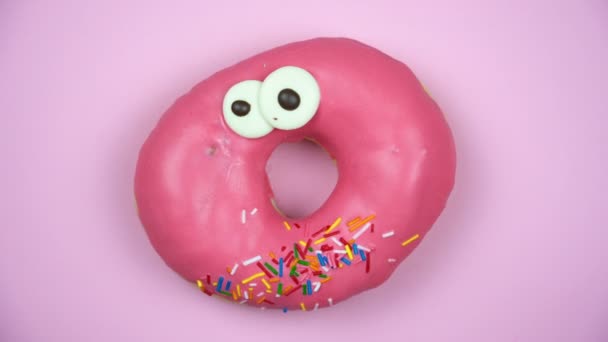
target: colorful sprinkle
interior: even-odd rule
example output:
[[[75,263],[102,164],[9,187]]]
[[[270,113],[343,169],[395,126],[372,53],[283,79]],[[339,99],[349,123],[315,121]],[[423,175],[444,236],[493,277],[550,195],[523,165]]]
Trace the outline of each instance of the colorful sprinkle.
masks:
[[[363,228],[358,231],[353,235],[353,239],[356,239],[360,237],[366,230],[370,228],[371,224],[371,223],[367,222],[363,227]]]
[[[263,277],[265,274],[262,272],[255,274],[247,278],[242,281],[242,284],[246,284],[250,282],[254,279],[261,277]],[[250,285],[253,286],[253,284]]]
[[[315,241],[314,240],[314,245],[317,245],[322,243],[326,241],[326,238],[324,237],[319,239]]]
[[[346,257],[342,257],[340,260],[345,264],[349,266],[351,265],[350,259],[349,261]]]
[[[233,283],[229,280],[228,279],[226,286],[226,290],[229,291],[231,286],[231,283]]]
[[[413,236],[412,237],[405,241],[400,245],[405,246],[417,239],[419,238],[419,234],[417,234]]]
[[[371,253],[367,253],[366,258],[366,273],[369,273],[371,265],[370,254]]]
[[[359,250],[359,254],[362,260],[362,261],[366,261],[366,254],[364,250]]]
[[[265,273],[267,277],[271,278],[272,276],[272,274],[265,268],[264,267],[260,262],[257,262],[256,264],[258,267],[259,268]]]
[[[348,222],[347,225],[350,226],[357,223],[357,222],[362,219],[360,217],[356,217],[356,218]]]
[[[242,262],[243,265],[246,266],[251,265],[249,264],[255,263],[261,260],[262,259],[260,255],[256,255],[258,256],[253,257]]]
[[[302,293],[303,295],[307,295],[308,291],[307,288],[307,284],[303,284],[302,287]]]
[[[264,265],[267,269],[271,271],[274,275],[278,275],[278,271],[271,265],[269,263],[265,262]]]
[[[234,275],[235,274],[237,269],[238,269],[239,265],[240,264],[236,263],[235,264],[231,270],[230,273],[230,275]]]
[[[245,299],[248,300],[249,298],[249,294],[246,290],[243,294]],[[248,290],[251,292],[251,289]]]
[[[318,292],[321,286],[321,282],[317,282],[313,285],[315,285],[315,287],[313,291],[316,292]]]
[[[278,295],[282,295],[283,291],[283,284],[281,283],[279,283],[277,287],[277,293]]]
[[[394,236],[394,231],[390,231],[382,234],[382,238],[386,238]]]
[[[307,294],[310,295],[312,294],[312,283],[310,279],[308,279],[307,282]]]
[[[300,303],[301,309],[302,311],[306,311],[306,308],[304,303],[302,302]]]
[[[244,208],[241,213],[241,220],[242,224],[245,224],[246,222],[246,211]]]
[[[341,217],[338,217],[330,226],[326,231],[326,233],[328,233],[330,232],[339,225],[342,219]]]
[[[310,264],[310,262],[302,260],[298,260],[298,262],[297,263],[305,266],[309,266]]]
[[[313,310],[314,311],[318,310],[319,306],[319,305],[318,301],[317,303],[315,303]]]
[[[290,231],[291,229],[291,228],[288,222],[287,221],[283,221],[283,223],[287,231]]]
[[[358,244],[357,246],[356,242],[354,245],[353,243],[353,252],[355,255],[359,254]]]
[[[256,214],[258,210],[259,209],[255,208],[250,212],[250,216],[251,214],[252,216]]]
[[[267,289],[271,289],[271,288],[270,284],[265,280],[267,279],[262,278],[261,280],[264,285],[265,285]]]
[[[336,238],[334,237],[331,238],[332,240],[336,245],[341,247],[342,246],[344,245]]]
[[[395,263],[397,260],[393,258],[389,258],[388,261],[390,263]]]
[[[284,262],[283,258],[280,258],[279,261],[279,266],[278,275],[279,277],[283,277],[283,274]]]
[[[345,246],[346,254],[347,254],[349,259],[352,260],[353,260],[353,255],[351,251],[351,249],[349,245],[347,245]]]
[[[237,286],[237,293],[240,298],[242,296],[241,291],[240,285],[238,283]]]
[[[216,289],[218,292],[222,291],[222,287],[224,279],[224,278],[220,276],[218,281]]]
[[[361,227],[362,225],[367,224],[367,223],[375,218],[375,214],[374,216],[373,214],[369,216],[353,225],[353,226],[349,228],[349,231],[353,232],[354,231]]]

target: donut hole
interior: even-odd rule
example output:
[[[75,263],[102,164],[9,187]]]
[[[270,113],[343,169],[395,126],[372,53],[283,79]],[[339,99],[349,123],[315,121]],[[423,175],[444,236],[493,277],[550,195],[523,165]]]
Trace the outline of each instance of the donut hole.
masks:
[[[284,143],[276,147],[266,164],[266,171],[274,197],[270,199],[279,214],[292,219],[299,219],[310,215],[321,207],[330,196],[338,181],[338,170],[335,162],[323,147],[312,140],[307,139],[294,143]]]

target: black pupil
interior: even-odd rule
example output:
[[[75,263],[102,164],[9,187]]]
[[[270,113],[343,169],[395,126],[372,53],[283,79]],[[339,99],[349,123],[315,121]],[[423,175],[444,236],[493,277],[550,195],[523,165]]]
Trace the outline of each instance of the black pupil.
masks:
[[[247,115],[250,111],[251,107],[249,103],[245,101],[241,100],[237,100],[232,103],[231,108],[232,112],[236,115],[241,117]]]
[[[278,101],[281,107],[286,110],[290,111],[294,110],[299,107],[300,101],[300,97],[296,91],[287,88],[280,91],[278,95]]]

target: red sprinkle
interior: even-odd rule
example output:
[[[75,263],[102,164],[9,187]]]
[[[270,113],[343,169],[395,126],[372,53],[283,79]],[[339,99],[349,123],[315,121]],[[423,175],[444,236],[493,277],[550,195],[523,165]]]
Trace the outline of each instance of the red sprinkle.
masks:
[[[266,299],[264,299],[263,302],[265,302],[269,304],[274,305],[274,302],[270,301]]]
[[[324,238],[327,238],[338,234],[341,232],[338,230],[336,231],[334,231],[323,235]]]
[[[299,284],[299,280],[294,276],[290,276],[290,277],[293,281],[295,284]]]
[[[291,293],[295,292],[301,288],[302,286],[301,284],[297,286],[296,287],[291,289],[289,292],[285,293],[285,296],[289,296]]]
[[[370,269],[370,253],[368,253],[370,252],[366,253],[366,273],[369,273]]]
[[[313,275],[316,276],[318,276],[322,274],[322,272],[320,271],[313,271]]]
[[[306,255],[306,251],[303,251],[301,250],[299,245],[297,243],[295,246],[299,254],[300,258],[300,259],[304,259],[304,258]]]
[[[308,269],[306,268],[304,269],[300,269],[299,273],[304,274],[302,273],[307,273],[308,271]]]
[[[257,262],[257,266],[270,278],[274,277],[273,276],[260,262]]]
[[[308,239],[308,240],[305,247],[305,251],[307,251],[310,246],[312,242],[312,239]]]
[[[207,284],[211,284],[211,278],[209,274],[207,274],[206,277]]]
[[[279,264],[277,260],[273,258],[272,261],[274,263],[278,265]]]
[[[326,226],[322,228],[318,231],[312,234],[314,235],[311,236],[315,237],[321,233],[322,232],[329,228],[331,226]]]
[[[285,251],[286,247],[287,246],[282,246],[281,248],[281,252]]]
[[[328,251],[335,249],[333,248],[335,247],[325,244],[321,246],[321,251],[325,252]]]
[[[298,223],[294,223],[295,227],[299,229],[300,228],[301,228],[299,224]]]
[[[342,237],[340,237],[340,243],[341,241],[344,245],[348,245],[352,250],[352,247],[349,242]]]
[[[375,226],[373,222],[370,228],[371,229],[371,233],[375,232],[374,231]]]
[[[212,296],[212,292],[208,291],[210,290],[204,289],[203,292],[209,296]]]

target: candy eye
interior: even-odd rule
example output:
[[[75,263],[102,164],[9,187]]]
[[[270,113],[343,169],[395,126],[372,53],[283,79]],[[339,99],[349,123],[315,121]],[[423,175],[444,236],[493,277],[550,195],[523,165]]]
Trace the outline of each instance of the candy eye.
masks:
[[[259,99],[260,103],[260,108],[265,118],[273,127],[285,130],[290,130],[300,128],[310,121],[315,115],[319,105],[320,99],[320,89],[314,77],[307,71],[301,68],[291,66],[287,66],[278,69],[271,73],[264,81],[260,89]]]
[[[248,138],[259,138],[271,132],[274,128],[266,122],[259,109],[258,97],[261,85],[261,81],[248,80],[236,84],[229,89],[224,98],[223,105],[223,113],[225,121],[232,130],[239,135]]]

